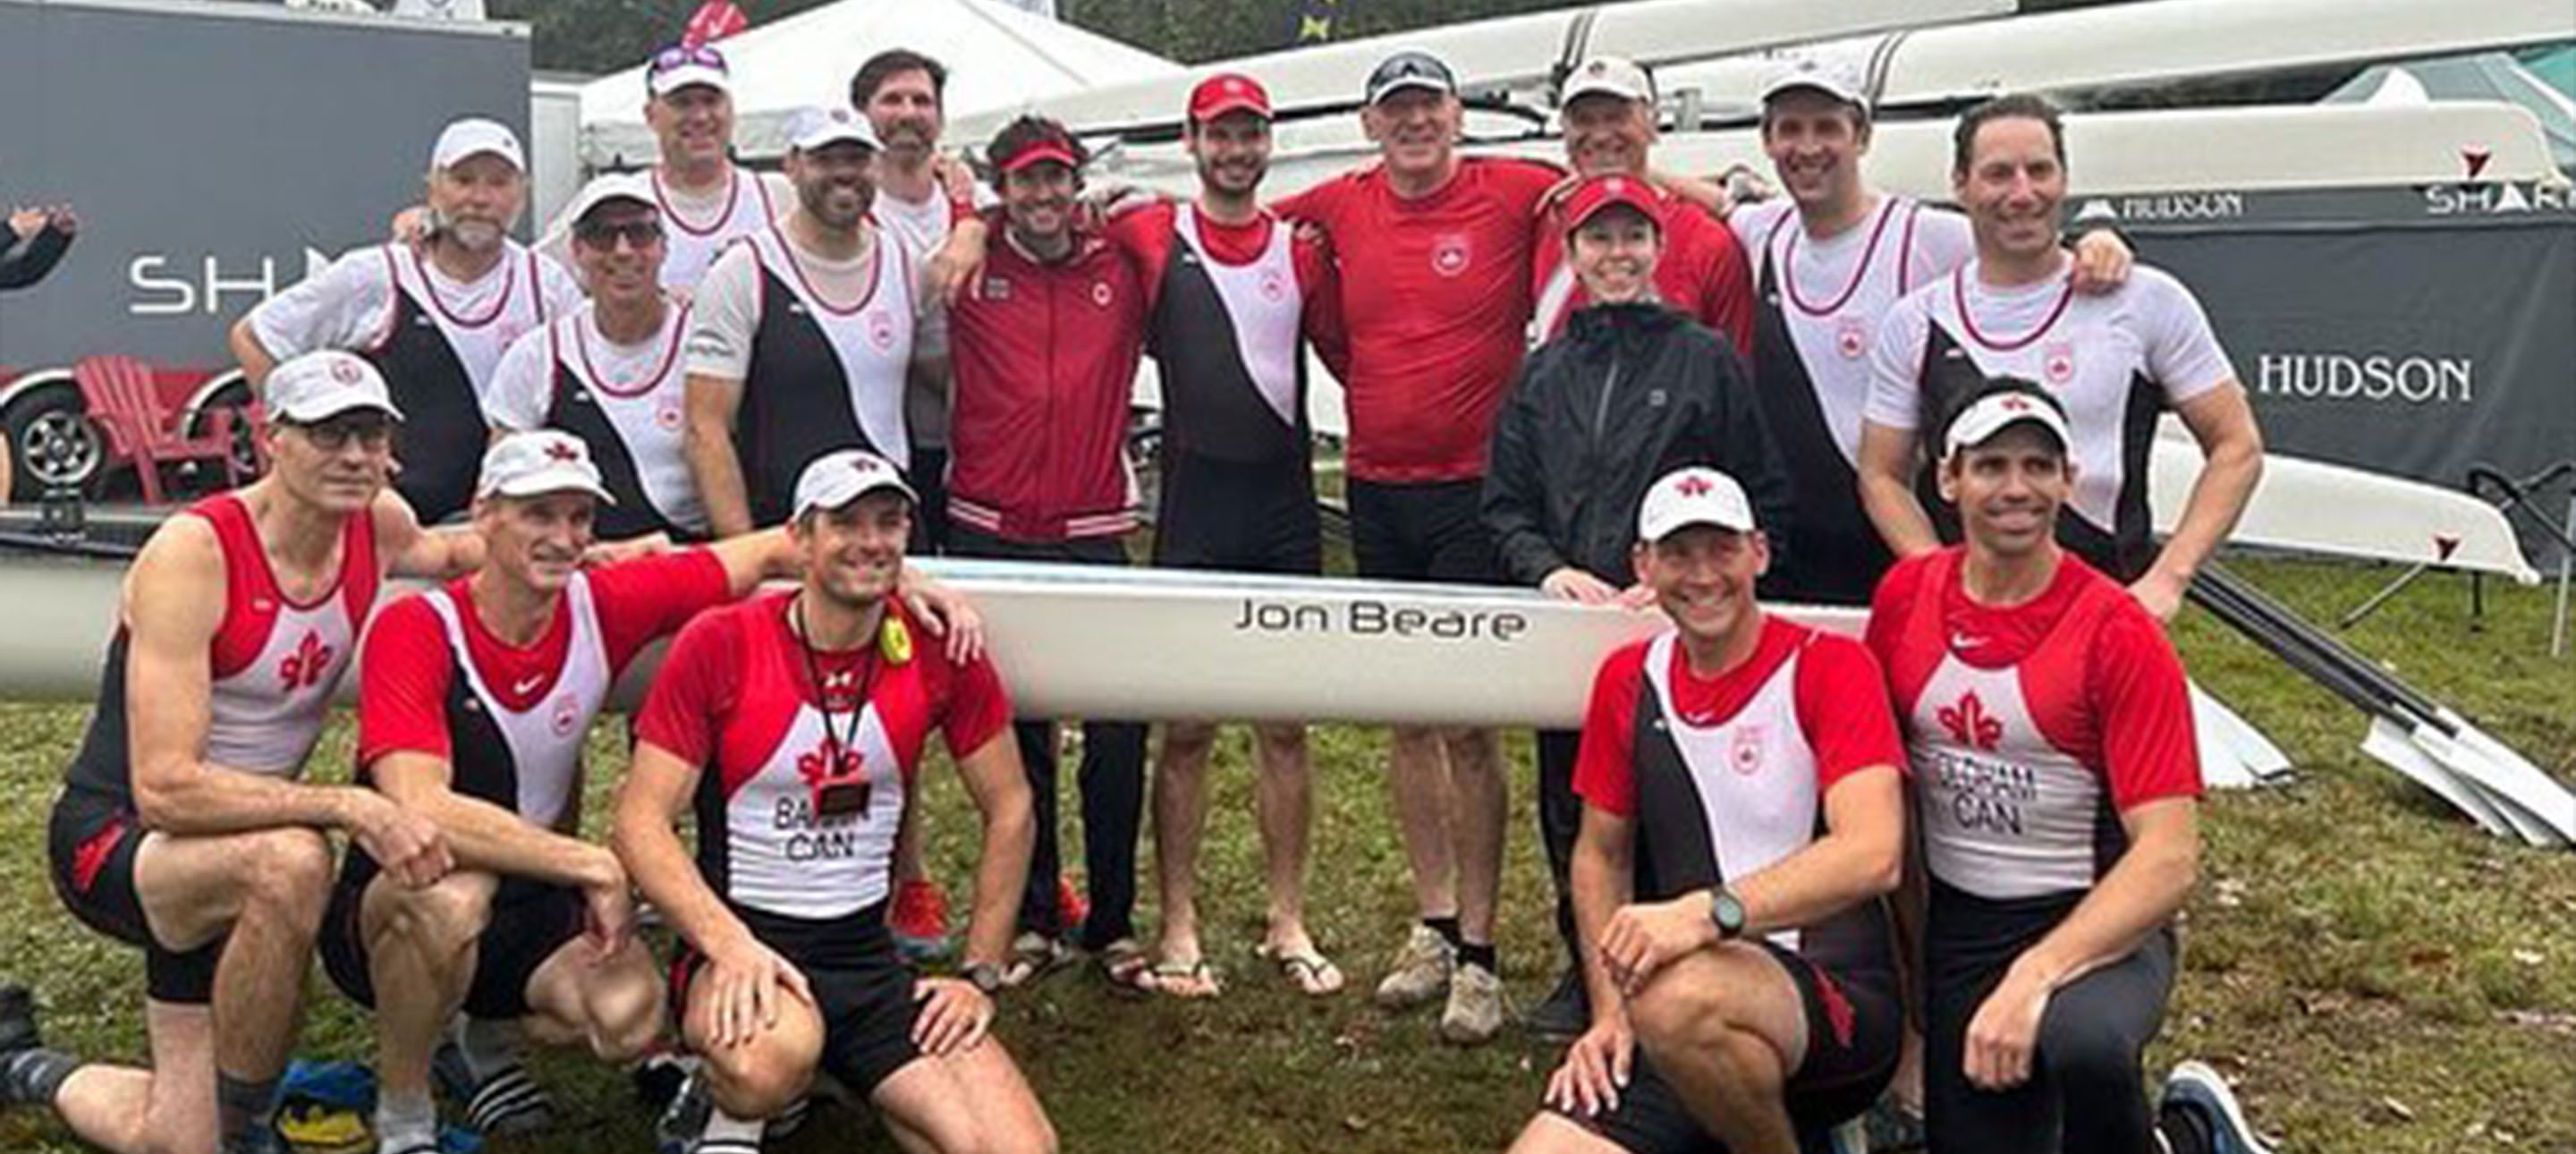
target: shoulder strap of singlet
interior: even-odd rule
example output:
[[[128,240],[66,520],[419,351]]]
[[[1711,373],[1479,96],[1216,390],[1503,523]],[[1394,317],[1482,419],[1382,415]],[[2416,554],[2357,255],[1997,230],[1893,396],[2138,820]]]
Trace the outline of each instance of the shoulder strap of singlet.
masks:
[[[381,350],[391,343],[399,321],[405,295],[398,269],[397,244],[388,243],[377,249],[383,255],[388,299],[386,313],[381,329],[367,347],[371,351]]]
[[[901,295],[901,311],[903,315],[917,315],[917,296],[911,255],[883,225],[876,225],[877,243],[880,248],[892,250],[896,288]],[[871,293],[883,291],[886,270],[881,256],[878,272],[878,283],[872,287]]]
[[[339,585],[354,636],[364,629],[383,575],[378,558],[374,511],[372,505],[349,516],[343,530],[343,554]]]
[[[1799,218],[1796,209],[1792,208],[1781,213],[1764,236],[1762,246],[1767,261],[1769,254],[1783,229]]]
[[[217,537],[219,554],[224,566],[228,584],[237,581],[243,558],[241,553],[245,546],[256,548],[256,533],[247,508],[236,492],[225,492],[208,496],[183,508],[181,514],[195,516],[207,522]],[[253,572],[264,572],[264,567]]]
[[[2081,626],[2089,637],[2092,626],[2119,608],[2122,601],[2132,596],[2127,589],[2118,582],[2096,573],[2077,594],[2051,630],[2051,638],[2072,626]],[[2070,551],[2061,564],[2077,560]]]
[[[525,250],[525,262],[528,274],[527,281],[535,317],[542,323],[548,320],[547,287],[541,273],[538,253],[533,248]]]
[[[1905,225],[1896,253],[1897,271],[1897,294],[1900,298],[1910,292],[1910,269],[1917,223],[1923,207],[1920,201],[1910,199],[1906,202],[1907,214]]]
[[[1926,562],[1909,615],[1904,636],[1939,635],[1942,610],[1950,587],[1958,573],[1961,554],[1952,551],[1938,555]]]
[[[564,377],[567,365],[562,344],[562,328],[566,323],[575,321],[581,313],[577,311],[547,323],[544,330],[548,353],[546,365],[546,385],[550,408],[561,403]]]

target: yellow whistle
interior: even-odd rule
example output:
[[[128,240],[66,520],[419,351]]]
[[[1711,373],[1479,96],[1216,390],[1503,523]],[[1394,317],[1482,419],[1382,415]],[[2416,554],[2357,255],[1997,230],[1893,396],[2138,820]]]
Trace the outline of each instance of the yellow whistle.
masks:
[[[880,636],[880,652],[887,661],[896,664],[906,664],[912,659],[913,647],[911,633],[903,621],[889,614],[883,623]]]

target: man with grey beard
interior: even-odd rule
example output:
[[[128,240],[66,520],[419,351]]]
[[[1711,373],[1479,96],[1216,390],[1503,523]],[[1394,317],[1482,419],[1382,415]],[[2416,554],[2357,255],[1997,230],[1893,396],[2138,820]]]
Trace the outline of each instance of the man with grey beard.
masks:
[[[796,477],[808,462],[830,451],[860,447],[909,469],[903,390],[914,353],[915,295],[908,257],[869,221],[880,143],[868,121],[847,108],[809,112],[797,121],[785,167],[798,196],[796,208],[731,248],[712,266],[697,293],[686,343],[686,454],[715,536],[729,536],[784,522]]]
[[[434,524],[466,509],[487,435],[480,400],[508,347],[519,336],[580,303],[581,291],[573,276],[553,261],[523,248],[507,236],[525,206],[527,187],[525,155],[513,130],[492,120],[467,117],[445,127],[431,152],[422,235],[350,252],[317,274],[261,304],[232,328],[230,346],[252,383],[261,384],[278,361],[327,348],[355,352],[376,365],[404,416],[393,446],[399,470],[394,485],[424,524]]]

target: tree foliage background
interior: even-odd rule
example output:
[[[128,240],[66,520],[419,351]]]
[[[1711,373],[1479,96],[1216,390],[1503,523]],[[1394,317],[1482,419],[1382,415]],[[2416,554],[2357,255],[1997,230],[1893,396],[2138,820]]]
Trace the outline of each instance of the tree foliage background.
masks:
[[[1170,58],[1192,63],[1279,49],[1292,44],[1304,15],[1331,14],[1334,39],[1356,38],[1432,25],[1580,5],[1584,0],[1058,0],[1060,17],[1080,26]],[[524,21],[533,26],[536,67],[546,70],[601,74],[629,67],[677,37],[699,0],[491,0],[487,7],[494,18]],[[735,0],[757,27],[832,0]],[[2025,11],[2084,6],[2105,0],[2024,0]],[[900,3],[904,0],[861,0],[872,3]]]

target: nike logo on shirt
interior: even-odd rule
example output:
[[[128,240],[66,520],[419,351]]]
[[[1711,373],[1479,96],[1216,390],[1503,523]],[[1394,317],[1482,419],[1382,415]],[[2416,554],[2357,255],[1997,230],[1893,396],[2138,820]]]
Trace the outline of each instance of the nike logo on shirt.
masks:
[[[1950,643],[1952,649],[1964,651],[1982,646],[1986,639],[1978,636],[1960,632],[1954,632],[1951,636]]]
[[[520,680],[512,685],[512,696],[526,696],[546,680],[543,674],[538,674]]]

